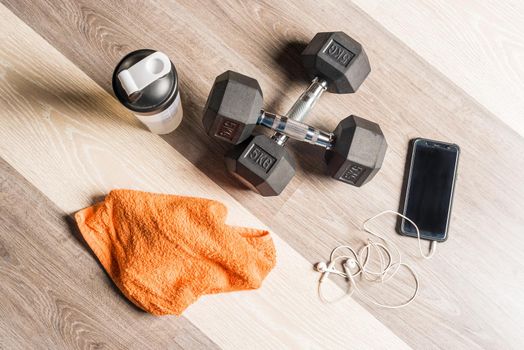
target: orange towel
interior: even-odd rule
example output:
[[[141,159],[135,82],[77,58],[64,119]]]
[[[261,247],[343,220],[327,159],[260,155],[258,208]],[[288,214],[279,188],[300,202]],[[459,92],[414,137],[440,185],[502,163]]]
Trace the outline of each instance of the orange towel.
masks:
[[[179,315],[202,295],[224,292],[258,288],[275,263],[275,249],[268,231],[249,228],[229,226],[225,224],[227,209],[222,203],[207,199],[157,194],[127,190],[114,190],[100,203],[77,212],[75,217],[84,238],[115,283],[127,298],[144,310],[156,315],[174,314]]]

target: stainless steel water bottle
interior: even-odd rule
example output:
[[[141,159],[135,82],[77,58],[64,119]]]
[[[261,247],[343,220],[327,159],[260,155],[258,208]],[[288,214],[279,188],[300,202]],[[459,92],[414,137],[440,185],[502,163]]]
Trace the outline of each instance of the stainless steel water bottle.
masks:
[[[130,53],[123,58],[116,67],[113,74],[112,83],[114,92],[119,101],[127,108],[132,111],[141,122],[148,127],[151,132],[158,134],[168,134],[177,128],[181,122],[183,113],[180,98],[178,76],[174,66],[165,53],[148,49],[142,49]]]

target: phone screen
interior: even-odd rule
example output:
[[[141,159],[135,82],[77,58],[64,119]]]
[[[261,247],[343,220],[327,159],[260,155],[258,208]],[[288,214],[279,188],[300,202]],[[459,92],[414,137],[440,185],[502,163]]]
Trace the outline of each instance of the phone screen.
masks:
[[[416,139],[413,143],[412,152],[404,205],[404,215],[411,219],[418,226],[421,238],[440,241],[445,240],[447,236],[448,227],[459,153],[458,145],[423,139]],[[401,224],[401,233],[411,236],[416,236],[416,231],[414,226],[406,220],[402,219]]]

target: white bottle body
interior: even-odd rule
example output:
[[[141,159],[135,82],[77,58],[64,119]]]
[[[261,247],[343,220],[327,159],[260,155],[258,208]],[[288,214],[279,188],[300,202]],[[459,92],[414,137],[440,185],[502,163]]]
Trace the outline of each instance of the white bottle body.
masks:
[[[168,134],[174,131],[180,124],[182,120],[183,116],[183,110],[180,99],[180,94],[178,91],[176,98],[171,104],[171,105],[161,112],[154,114],[146,115],[142,114],[134,113],[137,118],[152,132],[160,135],[164,134]]]

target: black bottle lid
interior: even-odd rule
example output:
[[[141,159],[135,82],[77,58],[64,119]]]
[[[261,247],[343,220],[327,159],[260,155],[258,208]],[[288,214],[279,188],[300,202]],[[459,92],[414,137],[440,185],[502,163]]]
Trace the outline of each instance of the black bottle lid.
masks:
[[[122,85],[118,76],[120,72],[131,67],[148,56],[156,52],[155,50],[147,49],[142,49],[127,54],[119,63],[116,67],[113,74],[112,81],[113,90],[116,96],[121,103],[130,110],[139,114],[150,115],[158,113],[164,110],[170,106],[178,95],[178,78],[176,70],[171,62],[171,71],[167,74],[148,85],[140,91],[128,95]]]

